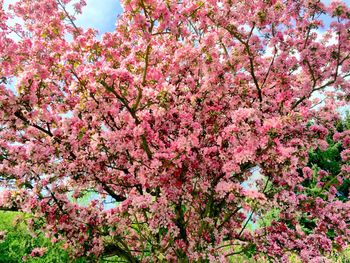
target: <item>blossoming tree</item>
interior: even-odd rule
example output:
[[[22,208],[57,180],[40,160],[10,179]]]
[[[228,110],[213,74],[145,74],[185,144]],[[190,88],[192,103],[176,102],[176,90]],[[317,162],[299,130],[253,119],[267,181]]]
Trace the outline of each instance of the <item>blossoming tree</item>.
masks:
[[[337,177],[328,180],[325,171],[319,171],[317,191],[308,191],[304,183],[316,176],[307,166],[309,149],[327,148],[326,135],[339,118],[336,109],[350,101],[350,9],[344,2],[334,1],[327,6],[319,0],[256,0],[252,1],[222,0],[193,1],[123,0],[124,12],[118,20],[115,31],[104,34],[99,41],[93,29],[83,30],[74,23],[75,17],[67,11],[67,4],[73,4],[76,12],[80,13],[85,1],[72,3],[68,0],[21,0],[0,12],[0,150],[0,181],[8,190],[1,193],[1,207],[5,210],[20,210],[34,215],[29,225],[42,230],[55,241],[64,240],[77,256],[84,254],[96,258],[115,255],[129,262],[225,262],[234,254],[248,254],[259,258],[288,261],[290,254],[296,254],[305,262],[322,262],[334,249],[340,250],[350,243],[350,202],[337,199],[336,188],[350,173],[350,130],[335,134],[334,139],[342,143],[342,167]],[[280,212],[278,218],[269,226],[248,230],[248,224],[277,208]],[[254,167],[259,169],[260,176],[254,187],[247,186]],[[315,222],[312,231],[305,232],[299,225],[307,219]],[[86,195],[92,196],[86,206],[75,201]]]

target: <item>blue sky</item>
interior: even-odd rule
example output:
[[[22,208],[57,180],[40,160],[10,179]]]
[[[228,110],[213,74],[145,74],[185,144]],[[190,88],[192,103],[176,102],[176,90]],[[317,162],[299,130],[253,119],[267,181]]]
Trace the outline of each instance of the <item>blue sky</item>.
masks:
[[[110,32],[114,31],[115,25],[118,15],[122,13],[122,9],[119,1],[115,0],[86,0],[87,5],[84,7],[82,15],[77,16],[77,24],[84,28],[93,28],[98,30],[101,35],[106,32]]]
[[[80,26],[86,29],[91,28],[97,29],[101,35],[106,32],[110,32],[114,31],[116,22],[118,17],[122,12],[122,7],[121,9],[120,1],[116,0],[86,0],[87,5],[83,9],[83,14],[76,16],[77,20],[76,23]],[[4,0],[4,6],[6,7],[10,4],[14,4],[18,0]],[[74,13],[73,9],[70,4],[68,10],[72,13]],[[72,2],[74,3],[77,2],[73,0]]]

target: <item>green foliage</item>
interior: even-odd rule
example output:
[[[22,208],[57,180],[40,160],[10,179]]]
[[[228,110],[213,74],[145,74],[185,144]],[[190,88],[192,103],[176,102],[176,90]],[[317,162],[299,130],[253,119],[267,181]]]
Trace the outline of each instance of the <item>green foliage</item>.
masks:
[[[320,150],[319,148],[309,153],[309,166],[312,167],[315,165],[320,169],[324,170],[330,173],[331,175],[335,176],[340,173],[341,165],[341,158],[340,153],[342,149],[341,145],[340,143],[336,143],[332,140],[330,138],[328,139],[329,147],[324,151]]]
[[[271,209],[271,210],[264,214],[261,219],[257,222],[259,228],[264,227],[272,226],[271,225],[273,221],[273,220],[277,219],[280,213],[280,210],[278,209]]]
[[[34,263],[53,263],[70,262],[68,252],[61,248],[61,244],[52,244],[48,239],[41,235],[36,236],[31,234],[27,229],[27,227],[23,220],[24,214],[15,212],[0,212],[0,231],[5,231],[6,233],[5,238],[0,243],[0,262],[9,263],[15,263],[22,262],[25,257],[27,262]],[[29,255],[33,249],[38,247],[40,248],[44,247],[48,251],[41,257],[30,257]]]
[[[341,153],[343,150],[341,143],[333,141],[333,133],[331,130],[326,140],[330,146],[324,151],[318,148],[315,150],[309,152],[309,167],[312,167],[315,173],[316,173],[321,169],[328,172],[329,176],[322,179],[326,184],[328,186],[335,181],[341,170],[342,161],[341,160]],[[346,177],[342,183],[343,184],[337,187],[338,193],[338,198],[342,201],[347,201],[349,196],[350,180]],[[350,113],[346,111],[345,117],[337,123],[335,127],[337,132],[342,132],[346,130],[350,130]]]

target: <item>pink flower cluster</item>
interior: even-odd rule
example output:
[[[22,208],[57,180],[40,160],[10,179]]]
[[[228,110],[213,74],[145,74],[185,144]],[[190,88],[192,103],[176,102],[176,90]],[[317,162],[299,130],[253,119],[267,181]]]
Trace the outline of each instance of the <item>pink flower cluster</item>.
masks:
[[[40,248],[38,247],[36,248],[35,248],[31,251],[30,256],[33,257],[41,257],[46,253],[47,249],[48,248],[40,247]]]

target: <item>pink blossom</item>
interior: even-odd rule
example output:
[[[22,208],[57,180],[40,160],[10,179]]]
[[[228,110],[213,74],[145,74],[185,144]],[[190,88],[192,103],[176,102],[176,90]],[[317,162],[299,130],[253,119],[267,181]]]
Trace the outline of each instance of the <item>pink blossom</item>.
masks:
[[[69,250],[71,257],[90,256],[97,260],[113,254],[137,262],[230,261],[229,255],[242,248],[242,253],[251,253],[258,262],[268,258],[274,261],[288,262],[290,254],[295,254],[304,262],[321,261],[339,248],[349,246],[349,203],[338,196],[338,186],[344,182],[350,171],[349,161],[350,131],[336,132],[334,128],[340,117],[337,109],[348,104],[350,91],[349,77],[350,71],[349,7],[345,2],[333,1],[328,5],[321,1],[264,0],[248,1],[196,1],[122,0],[123,12],[118,18],[114,30],[99,37],[95,29],[83,29],[76,24],[74,14],[84,12],[85,0],[19,0],[8,8],[0,1],[0,183],[6,190],[0,192],[0,209],[21,211],[32,215],[27,225]],[[334,133],[333,138],[341,151],[340,173],[333,180],[331,171],[311,169],[310,151],[329,149],[328,136]],[[44,256],[45,248],[34,248],[30,256]],[[260,174],[253,187],[249,183],[258,167]],[[271,213],[277,213],[271,224],[263,222]],[[14,25],[12,20],[23,21]]]
[[[41,257],[46,253],[47,249],[48,248],[40,247],[40,248],[38,247],[36,248],[34,248],[30,254],[31,257]]]

